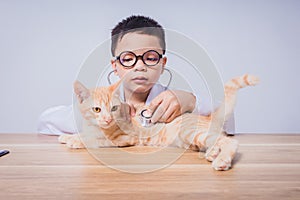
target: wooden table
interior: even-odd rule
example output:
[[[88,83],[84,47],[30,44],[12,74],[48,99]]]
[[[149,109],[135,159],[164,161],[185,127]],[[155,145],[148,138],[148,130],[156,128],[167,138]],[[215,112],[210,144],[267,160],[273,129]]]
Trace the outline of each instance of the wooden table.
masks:
[[[122,172],[109,168],[98,161],[85,150],[71,150],[57,142],[57,137],[35,134],[0,134],[0,149],[9,149],[11,153],[0,158],[0,185],[1,189],[0,200],[15,199],[133,199],[137,200],[142,199],[261,199],[300,199],[300,135],[239,135],[233,136],[240,141],[239,153],[234,162],[234,166],[230,171],[221,172],[213,170],[209,162],[199,158],[198,152],[187,151],[172,165],[164,169],[149,173],[134,174]],[[139,151],[142,149],[134,147],[129,151]],[[107,147],[106,154],[114,150]]]

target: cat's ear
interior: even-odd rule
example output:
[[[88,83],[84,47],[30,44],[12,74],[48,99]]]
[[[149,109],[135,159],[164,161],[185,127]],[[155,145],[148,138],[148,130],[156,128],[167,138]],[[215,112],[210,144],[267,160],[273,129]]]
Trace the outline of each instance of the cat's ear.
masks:
[[[80,103],[81,103],[88,98],[89,98],[90,94],[89,90],[81,83],[79,81],[75,81],[73,87],[74,87],[74,91],[76,95],[79,102]]]

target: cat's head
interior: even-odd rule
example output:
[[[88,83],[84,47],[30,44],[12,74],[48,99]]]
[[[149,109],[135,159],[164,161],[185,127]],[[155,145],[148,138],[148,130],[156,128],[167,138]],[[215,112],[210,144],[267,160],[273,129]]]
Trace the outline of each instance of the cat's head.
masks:
[[[79,108],[83,118],[87,120],[89,124],[100,127],[105,129],[110,127],[114,125],[115,123],[113,119],[110,111],[111,109],[111,100],[114,87],[98,87],[94,89],[87,89],[83,84],[78,81],[77,80],[74,84],[74,91],[77,97]]]

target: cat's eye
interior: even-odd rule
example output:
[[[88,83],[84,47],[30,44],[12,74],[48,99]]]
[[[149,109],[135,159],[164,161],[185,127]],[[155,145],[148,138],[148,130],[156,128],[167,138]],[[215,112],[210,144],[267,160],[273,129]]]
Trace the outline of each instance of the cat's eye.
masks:
[[[116,111],[118,108],[118,106],[116,105],[111,108],[111,112]]]
[[[100,113],[101,112],[101,108],[99,107],[93,107],[92,110],[97,113]]]

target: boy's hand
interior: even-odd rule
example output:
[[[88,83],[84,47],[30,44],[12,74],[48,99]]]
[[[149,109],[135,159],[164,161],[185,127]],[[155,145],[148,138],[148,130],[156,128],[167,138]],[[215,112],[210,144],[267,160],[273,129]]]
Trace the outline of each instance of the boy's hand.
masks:
[[[150,104],[149,109],[151,113],[153,113],[151,120],[152,123],[161,122],[169,123],[170,122],[177,117],[186,112],[191,112],[193,111],[195,107],[196,97],[191,93],[185,91],[177,90],[168,90],[161,93],[156,97],[154,98]]]

